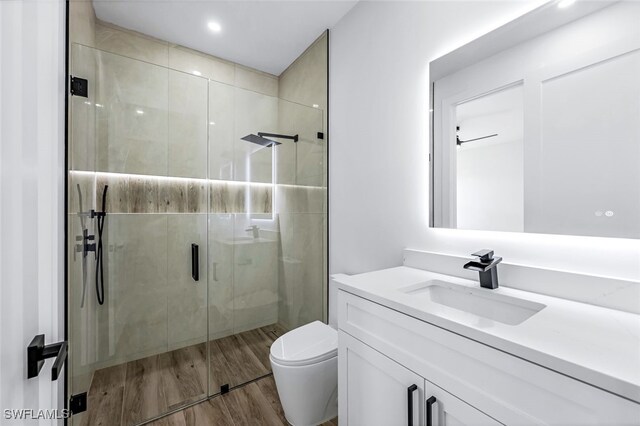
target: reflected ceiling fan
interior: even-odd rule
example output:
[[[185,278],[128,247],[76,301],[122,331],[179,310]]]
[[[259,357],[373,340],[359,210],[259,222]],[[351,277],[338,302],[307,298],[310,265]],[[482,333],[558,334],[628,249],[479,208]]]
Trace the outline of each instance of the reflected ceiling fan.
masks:
[[[456,134],[456,144],[459,146],[463,145],[462,144],[475,141],[494,137],[498,136],[497,132],[496,134],[493,134],[485,136],[475,138],[466,140],[462,140],[460,139],[458,134]],[[458,133],[460,130],[460,126],[456,126],[456,132]]]

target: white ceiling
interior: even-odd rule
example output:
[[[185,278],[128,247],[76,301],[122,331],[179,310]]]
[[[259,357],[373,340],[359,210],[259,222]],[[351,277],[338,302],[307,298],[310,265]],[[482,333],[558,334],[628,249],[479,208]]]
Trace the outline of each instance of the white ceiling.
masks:
[[[164,40],[204,52],[240,64],[279,76],[325,29],[331,28],[356,4],[358,0],[330,1],[307,0],[289,1],[272,1],[268,0],[254,1],[176,0],[92,0],[98,19]],[[214,33],[206,27],[209,21],[219,22],[222,32]]]

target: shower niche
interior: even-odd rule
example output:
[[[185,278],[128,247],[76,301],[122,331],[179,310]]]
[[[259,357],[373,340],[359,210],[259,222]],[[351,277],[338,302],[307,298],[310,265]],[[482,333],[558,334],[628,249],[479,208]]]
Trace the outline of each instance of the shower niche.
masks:
[[[299,79],[295,63],[278,78],[176,46],[166,44],[168,62],[154,61],[131,48],[140,36],[96,21],[95,40],[72,40],[70,47],[70,75],[87,80],[87,97],[78,94],[69,96],[68,183],[68,252],[69,396],[87,392],[88,411],[72,416],[73,424],[95,424],[108,410],[111,424],[140,424],[271,373],[268,347],[281,333],[314,320],[326,320],[327,292],[326,255],[326,109],[294,100],[298,86],[288,90],[285,81]],[[195,70],[214,63],[227,68],[229,77],[219,78]],[[326,61],[327,37],[324,33],[309,49]],[[312,64],[321,77],[326,106],[326,62]],[[248,87],[246,73],[263,83]],[[118,36],[127,43],[108,43]],[[102,246],[101,257],[92,247]],[[308,60],[297,67],[309,67]]]

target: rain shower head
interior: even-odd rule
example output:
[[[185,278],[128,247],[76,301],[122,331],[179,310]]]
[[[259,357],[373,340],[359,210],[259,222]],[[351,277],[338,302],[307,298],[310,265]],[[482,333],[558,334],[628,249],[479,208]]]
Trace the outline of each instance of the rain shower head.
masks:
[[[240,139],[257,144],[262,146],[269,147],[280,144],[282,143],[265,138],[270,137],[293,140],[294,142],[298,142],[299,138],[298,134],[294,135],[285,135],[272,133],[258,132],[258,135],[250,134]]]
[[[252,134],[250,134],[246,136],[241,138],[243,140],[260,145],[266,147],[271,147],[275,145],[279,145],[280,143],[263,137],[258,135]]]

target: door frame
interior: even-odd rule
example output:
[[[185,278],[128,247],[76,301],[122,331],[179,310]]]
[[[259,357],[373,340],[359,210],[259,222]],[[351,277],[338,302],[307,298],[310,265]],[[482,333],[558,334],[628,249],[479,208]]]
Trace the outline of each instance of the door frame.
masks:
[[[63,313],[63,320],[64,340],[69,343],[69,329],[68,320],[69,310],[68,301],[69,293],[68,270],[68,197],[69,155],[69,115],[70,63],[69,45],[70,43],[70,0],[65,0],[65,41],[64,45],[65,67],[65,77],[64,120],[64,186],[63,227],[64,236],[63,237],[63,263],[63,282],[64,280],[63,291],[64,304]],[[69,358],[67,358],[66,363],[62,377],[64,394],[63,398],[64,410],[69,409],[70,390],[69,381],[71,379]],[[68,425],[69,418],[64,418],[64,426]]]

